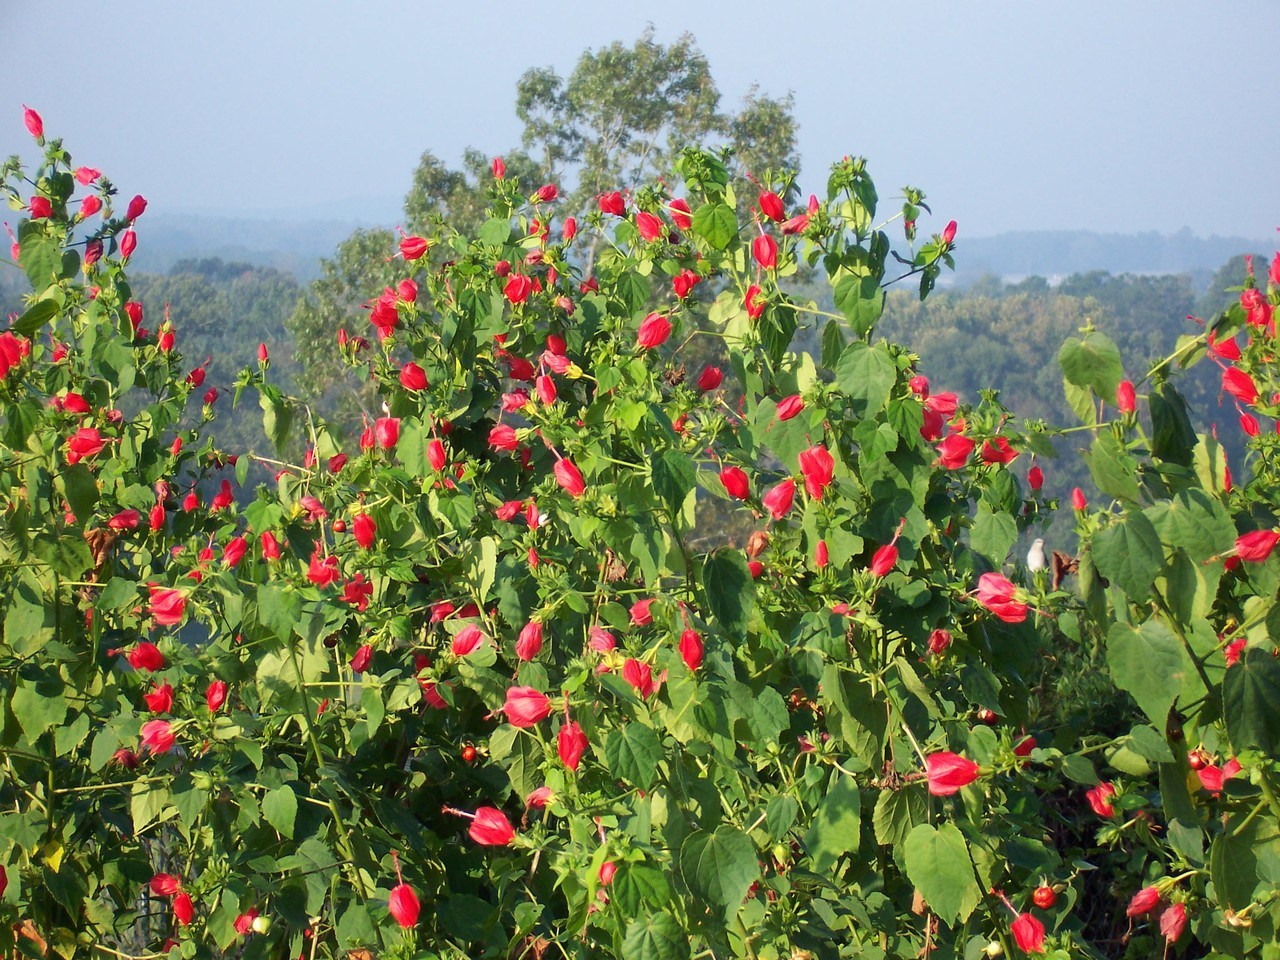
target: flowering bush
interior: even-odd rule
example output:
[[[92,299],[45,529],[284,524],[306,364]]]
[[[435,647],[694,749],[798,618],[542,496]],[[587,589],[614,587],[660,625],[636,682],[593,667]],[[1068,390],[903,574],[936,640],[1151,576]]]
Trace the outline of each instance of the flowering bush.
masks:
[[[169,319],[152,334],[130,299],[125,271],[145,202],[116,217],[113,188],[27,122],[46,158],[29,182],[11,161],[4,187],[25,210],[13,253],[33,286],[31,305],[3,336],[3,673],[0,947],[71,954],[106,945],[115,955],[436,956],[804,957],[1095,951],[1078,902],[1088,890],[1090,836],[1064,837],[1056,819],[1068,780],[1082,785],[1071,803],[1119,818],[1102,836],[1106,849],[1141,850],[1158,899],[1134,913],[1133,857],[1109,859],[1115,912],[1158,918],[1162,938],[1247,936],[1184,894],[1209,897],[1199,872],[1172,880],[1159,865],[1203,829],[1229,837],[1232,859],[1276,824],[1228,772],[1159,840],[1139,787],[1122,781],[1104,794],[1090,759],[1101,748],[1118,771],[1189,763],[1165,720],[1087,745],[1040,706],[1058,621],[1076,641],[1110,615],[1120,649],[1155,629],[1111,603],[1151,562],[1114,560],[1108,542],[1137,521],[1081,513],[1083,609],[1048,576],[1004,564],[1018,537],[1048,514],[1026,453],[1052,454],[1040,430],[1019,431],[993,394],[972,408],[932,388],[905,348],[872,338],[897,263],[926,296],[951,256],[956,227],[896,255],[864,162],[845,158],[800,212],[763,188],[753,223],[741,223],[721,159],[692,149],[680,156],[681,191],[606,195],[582,222],[558,219],[554,184],[523,197],[495,163],[489,216],[477,235],[404,236],[402,281],[370,298],[369,327],[339,336],[341,355],[377,384],[383,403],[354,445],[273,384],[265,351],[234,386],[236,402],[257,395],[267,436],[279,448],[302,436],[302,463],[270,458],[276,483],[237,503],[228,469],[242,482],[249,462],[200,440],[219,398],[183,363]],[[720,546],[699,519],[713,498],[740,512],[753,530],[745,551]],[[1177,683],[1134,680],[1117,653],[1111,669],[1145,712],[1183,704]],[[784,282],[803,265],[827,274],[838,314],[787,295]],[[1272,746],[1252,720],[1237,770],[1262,771]],[[700,337],[724,341],[728,368],[687,369]],[[1143,484],[1217,477],[1208,440],[1203,469],[1143,473]],[[1213,603],[1189,585],[1214,574],[1198,552],[1174,603]],[[1063,354],[1069,381],[1094,390],[1111,374]],[[1098,430],[1122,465],[1135,414]],[[798,329],[821,324],[821,364],[793,347]],[[1260,932],[1274,908],[1221,901]],[[907,190],[904,239],[913,244],[923,197]],[[1238,676],[1264,677],[1270,653],[1247,650]],[[1247,811],[1231,833],[1207,815],[1219,803]],[[1210,754],[1224,747],[1207,711],[1194,729]],[[1222,693],[1264,713],[1264,689]],[[588,276],[575,252],[594,237],[599,246]],[[1181,419],[1155,428],[1166,457]],[[1266,625],[1245,601],[1237,624]],[[1131,671],[1166,665],[1143,654]]]

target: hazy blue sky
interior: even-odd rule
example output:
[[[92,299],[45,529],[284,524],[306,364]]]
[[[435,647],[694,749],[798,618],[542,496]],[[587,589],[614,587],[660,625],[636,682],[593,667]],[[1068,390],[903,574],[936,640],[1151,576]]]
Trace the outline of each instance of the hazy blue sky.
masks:
[[[39,108],[50,131],[63,136],[78,161],[102,167],[125,193],[143,192],[159,212],[319,212],[330,197],[349,212],[360,200],[373,216],[390,217],[424,148],[455,164],[468,144],[496,153],[517,143],[513,87],[525,68],[548,63],[567,73],[585,48],[635,39],[650,21],[663,41],[690,30],[707,56],[728,107],[754,82],[769,94],[795,93],[806,188],[819,189],[829,162],[848,152],[868,157],[883,198],[907,183],[926,189],[940,222],[954,216],[969,235],[1046,228],[1238,234],[1268,240],[1280,223],[1280,125],[1275,122],[1275,73],[1267,50],[1280,31],[1280,1],[1160,0],[863,3],[651,1],[626,5],[570,0],[535,3],[309,0],[211,0],[205,3],[117,0],[76,14],[47,0],[0,0],[0,154],[28,150],[20,105]]]

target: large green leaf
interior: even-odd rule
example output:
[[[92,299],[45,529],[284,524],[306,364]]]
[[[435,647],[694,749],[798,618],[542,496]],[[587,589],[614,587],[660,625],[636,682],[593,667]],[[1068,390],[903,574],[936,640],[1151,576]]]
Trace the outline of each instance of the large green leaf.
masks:
[[[1148,598],[1155,579],[1164,564],[1163,548],[1159,536],[1151,522],[1143,513],[1135,510],[1127,513],[1123,521],[1109,527],[1094,537],[1091,548],[1094,563],[1101,574],[1124,591],[1131,601],[1141,603]]]
[[[879,791],[873,814],[873,824],[877,842],[885,846],[896,846],[903,843],[914,827],[927,820],[927,804],[923,788],[917,784],[907,786],[897,790],[884,789]]]
[[[1254,647],[1246,649],[1239,662],[1227,669],[1222,688],[1223,709],[1231,744],[1236,751],[1254,748],[1274,757],[1280,749],[1280,665],[1269,651]]]
[[[1113,625],[1107,637],[1107,657],[1112,676],[1119,687],[1131,694],[1158,731],[1165,728],[1169,710],[1177,697],[1188,671],[1194,669],[1181,643],[1168,626],[1158,620],[1150,620],[1135,628],[1122,622]]]
[[[263,816],[283,836],[292,838],[298,805],[297,796],[287,784],[267,793],[263,798],[261,807]]]
[[[933,911],[947,924],[966,919],[981,899],[981,893],[964,838],[955,824],[944,823],[939,829],[924,823],[914,828],[905,840],[903,852],[907,874]]]
[[[995,513],[985,504],[981,504],[970,532],[970,546],[978,553],[985,557],[998,567],[1002,564],[1017,538],[1018,533],[1014,517],[1006,513]]]
[[[659,762],[662,758],[662,746],[657,734],[650,728],[641,723],[633,722],[609,734],[605,742],[605,758],[610,773],[617,779],[633,784],[642,789],[647,789],[652,783]]]
[[[722,550],[707,556],[704,561],[702,571],[702,586],[707,598],[708,608],[719,623],[726,637],[735,642],[741,642],[745,637],[748,625],[756,603],[754,583],[743,554],[735,550]]]
[[[717,250],[724,250],[737,235],[738,225],[734,209],[725,203],[705,203],[693,214],[692,227],[694,234],[704,239]]]
[[[864,336],[872,329],[883,313],[885,301],[885,293],[875,276],[845,275],[838,280],[833,291],[834,302],[848,320],[856,335]]]
[[[1095,483],[1100,491],[1104,494],[1133,502],[1138,500],[1140,493],[1137,477],[1137,462],[1124,448],[1120,441],[1111,432],[1103,432],[1096,437],[1091,450],[1085,457]]]
[[[654,489],[673,516],[677,516],[681,513],[685,499],[696,484],[696,469],[692,460],[677,449],[669,449],[662,452],[652,463],[652,474]]]
[[[1059,350],[1058,358],[1067,382],[1079,386],[1092,388],[1101,400],[1114,405],[1117,387],[1123,377],[1123,367],[1119,351],[1114,342],[1100,332],[1094,331],[1085,335],[1083,339],[1069,338]]]
[[[1195,563],[1201,564],[1211,557],[1229,551],[1235,543],[1236,531],[1229,513],[1221,501],[1197,489],[1192,488],[1177,493],[1172,499],[1158,501],[1144,511],[1163,541],[1170,546],[1182,548]]]
[[[712,832],[700,830],[690,834],[682,845],[679,856],[679,864],[682,877],[694,896],[714,907],[721,908],[726,915],[736,913],[750,886],[760,875],[755,847],[748,835],[738,828],[723,823]]]
[[[824,875],[833,869],[842,854],[858,851],[860,843],[861,798],[856,782],[850,777],[839,775],[831,789],[820,803],[812,824],[804,839],[804,844],[813,861],[813,871]]]
[[[855,341],[846,348],[834,371],[836,384],[850,400],[855,416],[860,418],[873,416],[883,409],[887,403],[897,375],[896,364],[883,343],[873,346],[861,341]]]
[[[45,299],[36,302],[12,324],[11,329],[16,334],[29,337],[37,331],[57,315],[60,308],[55,300]]]
[[[634,919],[629,925],[622,944],[621,955],[624,960],[689,960],[691,939],[673,917],[665,913]]]

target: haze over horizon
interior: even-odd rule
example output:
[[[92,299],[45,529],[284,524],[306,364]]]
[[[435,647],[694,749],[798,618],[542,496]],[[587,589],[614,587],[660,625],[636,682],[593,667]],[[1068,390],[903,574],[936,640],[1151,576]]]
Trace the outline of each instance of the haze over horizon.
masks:
[[[623,12],[573,0],[545,3],[536,15],[486,0],[428,17],[408,2],[377,0],[356,10],[336,2],[230,0],[211,10],[129,1],[76,34],[71,43],[92,44],[93,73],[48,69],[49,46],[33,39],[55,36],[44,4],[24,3],[0,8],[0,75],[10,103],[0,111],[0,154],[32,152],[20,119],[23,102],[37,108],[78,160],[104,169],[124,194],[144,193],[156,214],[393,221],[419,155],[428,148],[454,166],[468,145],[496,154],[518,145],[520,126],[513,107],[516,82],[525,69],[550,63],[566,75],[585,49],[635,40],[650,21],[662,43],[691,31],[707,56],[727,109],[755,83],[770,96],[794,92],[805,193],[820,190],[828,163],[846,153],[865,155],[886,203],[908,182],[926,190],[938,227],[953,217],[972,238],[1026,230],[1089,230],[1101,233],[1175,232],[1274,239],[1280,219],[1280,180],[1268,174],[1264,159],[1280,154],[1280,129],[1252,118],[1247,109],[1267,83],[1254,58],[1230,55],[1244,39],[1280,27],[1280,4],[1255,1],[1231,12],[1190,2],[1076,3],[1068,9],[1000,0],[975,12],[932,0],[914,5],[911,17],[881,4],[800,2],[785,8],[794,30],[779,30],[776,6],[748,0],[727,19],[721,8],[659,0]]]

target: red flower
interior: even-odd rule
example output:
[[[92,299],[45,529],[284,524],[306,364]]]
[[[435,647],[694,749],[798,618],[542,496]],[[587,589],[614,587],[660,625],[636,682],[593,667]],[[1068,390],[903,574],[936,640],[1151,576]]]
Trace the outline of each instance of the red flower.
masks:
[[[585,491],[585,484],[581,473],[575,465],[565,457],[557,461],[553,469],[555,478],[560,487],[573,498],[581,497]]]
[[[720,473],[720,480],[726,492],[734,499],[743,500],[747,499],[749,495],[749,480],[747,474],[740,468],[736,466],[729,466],[722,469]]]
[[[509,277],[504,287],[504,295],[508,301],[514,305],[522,304],[527,301],[533,289],[533,282],[529,277],[519,274],[514,274]]]
[[[1259,530],[1240,535],[1236,540],[1235,551],[1241,560],[1249,562],[1263,562],[1270,556],[1280,539],[1280,532],[1273,530]]]
[[[534,195],[534,201],[543,203],[552,202],[558,198],[558,187],[554,184],[546,184],[537,189]]]
[[[594,625],[589,632],[589,645],[592,650],[601,653],[606,653],[616,649],[616,640],[611,633],[598,625]]]
[[[648,212],[637,212],[636,217],[636,227],[642,239],[648,242],[652,242],[661,239],[665,230],[665,226],[660,218]]]
[[[400,418],[383,417],[376,420],[374,426],[374,435],[377,445],[385,450],[391,449],[397,444],[400,434]]]
[[[276,560],[280,558],[280,547],[277,539],[272,532],[266,531],[260,535],[260,544],[264,561]]]
[[[978,778],[980,772],[979,765],[960,755],[949,752],[940,752],[926,756],[926,768],[929,792],[936,796],[951,796]]]
[[[181,881],[173,875],[165,873],[156,873],[149,883],[152,894],[164,897],[175,895],[181,888]]]
[[[224,548],[222,559],[223,564],[233,568],[239,564],[247,552],[248,546],[247,540],[242,536],[236,536],[229,541]]]
[[[1196,771],[1203,788],[1211,793],[1216,794],[1220,793],[1226,780],[1235,776],[1242,769],[1238,759],[1233,758],[1221,767],[1214,765],[1206,765]]]
[[[801,396],[797,394],[786,397],[777,403],[776,413],[777,419],[784,422],[794,418],[805,409],[805,404]]]
[[[672,324],[666,317],[655,312],[647,315],[638,328],[637,345],[646,350],[655,348],[665,342],[669,337],[672,330]]]
[[[80,428],[67,442],[67,465],[73,465],[84,459],[94,456],[103,450],[106,442],[96,428]]]
[[[780,520],[789,512],[794,502],[795,488],[795,483],[793,479],[787,478],[767,492],[762,499],[762,503],[772,516],[774,520]]]
[[[1103,782],[1088,790],[1085,795],[1088,802],[1094,813],[1099,816],[1109,818],[1114,816],[1116,812],[1114,807],[1110,802],[1116,793],[1114,786],[1108,782]]]
[[[525,728],[533,726],[550,715],[551,705],[548,697],[533,687],[509,687],[504,705],[502,709],[509,723],[516,727]]]
[[[490,447],[496,451],[503,451],[510,452],[515,450],[520,444],[514,428],[505,424],[498,424],[493,427],[489,433],[488,440]]]
[[[318,550],[313,553],[309,563],[307,579],[316,586],[323,589],[336,583],[340,578],[340,573],[338,567],[338,559],[335,555],[323,556]]]
[[[354,517],[352,528],[354,538],[359,546],[365,549],[372,548],[376,539],[377,527],[376,523],[368,513],[359,513]]]
[[[1000,573],[987,573],[980,577],[977,590],[977,598],[980,603],[1003,621],[1009,623],[1019,623],[1025,620],[1029,608],[1028,604],[1015,599],[1017,587]]]
[[[155,623],[161,626],[175,625],[181,622],[184,615],[186,598],[184,594],[175,589],[152,587],[150,595],[150,613]]]
[[[173,748],[176,738],[168,721],[157,719],[143,724],[141,728],[141,746],[153,753],[167,753]]]
[[[695,272],[689,269],[683,269],[681,273],[672,278],[672,283],[673,291],[678,298],[682,300],[686,298],[694,287],[701,282],[701,277]]]
[[[131,229],[126,229],[121,236],[119,247],[121,258],[127,260],[135,250],[137,244],[136,233]]]
[[[1258,398],[1258,388],[1249,374],[1235,367],[1230,367],[1223,371],[1222,389],[1244,404],[1250,405],[1256,402]]]
[[[828,546],[825,540],[819,540],[815,548],[814,555],[814,562],[816,567],[821,570],[826,568],[829,564],[829,551]]]
[[[954,470],[963,468],[976,445],[975,441],[961,434],[956,433],[948,436],[938,443],[939,464],[943,469]]]
[[[704,367],[699,376],[697,382],[698,388],[703,392],[708,392],[714,390],[720,386],[723,379],[722,370],[718,367],[709,365]]]
[[[617,191],[613,191],[599,196],[597,200],[600,212],[614,216],[621,217],[625,215],[625,203],[621,193]]]
[[[691,672],[697,672],[703,662],[704,656],[704,646],[700,635],[694,629],[686,629],[682,633],[679,643],[679,651],[684,662]]]
[[[461,629],[451,642],[451,651],[455,656],[464,657],[475,651],[485,639],[485,635],[477,625],[469,624]]]
[[[145,211],[147,207],[147,201],[142,195],[135,195],[130,201],[127,207],[126,214],[126,220],[132,222],[141,216]]]
[[[833,482],[834,460],[825,445],[819,444],[800,452],[799,457],[799,466],[804,477],[806,492],[813,500],[821,500],[825,489]]]
[[[998,436],[985,442],[981,450],[980,457],[984,463],[1006,465],[1019,456],[1017,451],[1013,450],[1007,439],[1002,436]]]
[[[1134,412],[1136,408],[1136,397],[1134,384],[1128,380],[1122,380],[1118,386],[1116,396],[1116,405],[1119,412],[1126,415]]]
[[[1039,492],[1043,484],[1043,473],[1037,465],[1033,464],[1028,472],[1027,477],[1028,484],[1033,492]]]
[[[927,642],[930,653],[936,655],[940,655],[948,649],[952,642],[952,634],[947,630],[940,628],[932,630]]]
[[[1043,953],[1044,949],[1045,929],[1042,923],[1030,913],[1022,913],[1012,922],[1011,930],[1018,947],[1026,953]]]
[[[238,915],[233,923],[233,928],[237,934],[242,936],[247,935],[253,931],[253,924],[259,915],[258,908],[252,908],[248,911]]]
[[[778,250],[777,242],[769,234],[762,234],[753,241],[752,250],[755,261],[764,269],[772,269],[776,267]]]
[[[640,626],[644,626],[653,623],[652,606],[655,602],[654,598],[639,600],[630,607],[630,618],[633,625]]]
[[[428,385],[426,374],[422,367],[414,362],[409,361],[402,368],[399,375],[399,381],[406,390],[417,392],[427,389]]]
[[[633,658],[629,658],[623,663],[622,678],[637,691],[642,698],[646,699],[652,695],[655,689],[650,664]]]
[[[400,242],[399,247],[402,256],[405,261],[412,261],[420,259],[429,249],[429,241],[419,236],[404,236]]]
[[[470,837],[478,844],[488,846],[509,846],[515,835],[514,829],[503,812],[495,807],[480,807],[475,812],[469,832]]]
[[[172,685],[167,682],[155,687],[152,692],[144,694],[144,700],[149,711],[162,714],[171,712],[174,701],[174,691]]]
[[[783,220],[785,213],[782,200],[777,194],[771,191],[762,191],[758,197],[758,204],[761,211],[767,219],[778,222]]]
[[[1165,909],[1161,914],[1159,922],[1160,931],[1168,943],[1172,944],[1178,940],[1186,929],[1187,921],[1187,912],[1184,903],[1174,903]]]
[[[355,577],[344,584],[342,600],[356,607],[358,611],[363,612],[367,609],[373,592],[372,584],[365,580],[364,573],[358,573]]]
[[[228,692],[228,686],[226,682],[222,680],[216,679],[209,684],[206,693],[206,701],[208,709],[212,713],[216,713],[224,704],[227,698]]]
[[[948,222],[941,235],[941,240],[944,245],[950,246],[954,241],[957,229],[957,225],[955,219]]]
[[[682,198],[675,198],[668,205],[668,210],[676,226],[681,230],[689,230],[692,225],[692,220],[691,211],[686,200]]]
[[[402,882],[395,886],[391,891],[389,897],[389,912],[402,928],[413,928],[418,922],[420,911],[420,903],[414,891],[409,885]]]
[[[127,658],[130,664],[135,670],[152,672],[164,669],[167,664],[166,658],[156,645],[148,641],[141,641],[127,652]]]
[[[588,738],[576,721],[568,721],[560,729],[557,740],[558,755],[562,763],[569,769],[573,771],[577,770],[589,744]]]
[[[1145,915],[1157,906],[1161,898],[1158,888],[1154,886],[1149,886],[1138,891],[1132,898],[1126,910],[1126,915],[1130,917]]]
[[[617,867],[613,861],[604,861],[601,865],[598,871],[598,877],[599,881],[602,886],[607,886],[611,884],[616,874]]]
[[[882,577],[888,574],[896,566],[899,555],[895,543],[890,543],[879,548],[873,556],[870,568],[871,574],[876,577]]]
[[[744,306],[750,319],[756,319],[760,317],[767,305],[768,301],[762,290],[758,285],[752,284],[748,288],[744,296]]]
[[[185,892],[181,892],[175,898],[173,904],[173,912],[175,917],[181,925],[186,926],[190,924],[194,917],[194,907],[191,896]]]
[[[43,139],[44,127],[42,119],[39,113],[33,109],[24,105],[24,123],[31,136],[37,140]]]
[[[442,441],[436,438],[434,438],[427,442],[426,450],[426,454],[428,462],[435,471],[442,471],[447,463],[447,454]]]
[[[523,661],[529,661],[535,658],[542,649],[544,640],[542,623],[535,621],[530,621],[520,632],[515,648],[516,656]]]
[[[109,519],[106,524],[108,528],[121,531],[126,530],[135,529],[138,525],[140,517],[139,512],[133,509],[129,509],[120,512]]]

